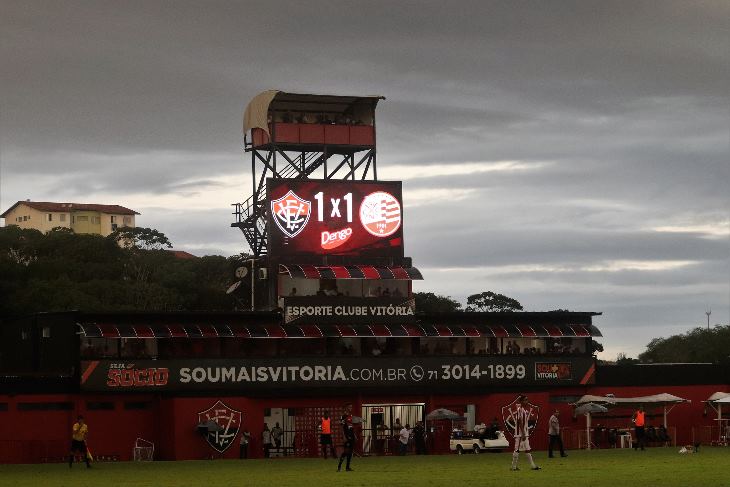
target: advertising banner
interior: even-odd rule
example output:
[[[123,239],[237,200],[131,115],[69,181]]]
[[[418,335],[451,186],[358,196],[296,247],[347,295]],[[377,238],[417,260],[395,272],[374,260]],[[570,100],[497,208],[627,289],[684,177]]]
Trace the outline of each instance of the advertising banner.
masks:
[[[268,394],[298,394],[313,389],[326,391],[363,390],[386,393],[408,391],[436,392],[497,387],[550,386],[588,384],[593,382],[595,367],[592,357],[561,357],[557,360],[545,357],[515,356],[465,356],[461,357],[409,356],[380,357],[330,357],[175,360],[106,360],[82,362],[81,390],[85,391],[104,392],[178,392],[193,393],[211,391],[245,395]]]
[[[268,253],[275,258],[302,256],[352,256],[362,258],[388,257],[403,258],[403,210],[401,181],[300,180],[286,179],[267,179],[268,227]]]
[[[389,298],[375,297],[371,298],[349,297],[344,296],[330,297],[309,296],[305,297],[283,297],[284,319],[286,323],[293,324],[309,322],[343,324],[398,324],[415,322],[415,300],[404,297],[400,298],[394,297]]]

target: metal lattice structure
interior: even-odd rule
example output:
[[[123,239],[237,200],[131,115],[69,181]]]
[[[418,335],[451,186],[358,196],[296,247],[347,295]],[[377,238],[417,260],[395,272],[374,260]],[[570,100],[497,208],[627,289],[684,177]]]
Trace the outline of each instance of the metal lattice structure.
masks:
[[[277,91],[268,91],[260,94],[250,102],[244,115],[244,149],[251,157],[252,195],[243,202],[233,204],[235,221],[230,225],[241,229],[254,257],[258,258],[267,256],[267,227],[266,178],[294,179],[357,180],[377,180],[375,132],[375,108],[381,96],[368,96],[364,97],[296,94]]]

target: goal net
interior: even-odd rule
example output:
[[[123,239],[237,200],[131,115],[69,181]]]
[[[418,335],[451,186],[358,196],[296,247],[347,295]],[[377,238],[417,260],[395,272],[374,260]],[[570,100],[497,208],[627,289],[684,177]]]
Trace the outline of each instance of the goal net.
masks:
[[[152,461],[154,454],[154,443],[147,440],[141,438],[137,438],[134,445],[133,452],[133,457],[134,461]]]

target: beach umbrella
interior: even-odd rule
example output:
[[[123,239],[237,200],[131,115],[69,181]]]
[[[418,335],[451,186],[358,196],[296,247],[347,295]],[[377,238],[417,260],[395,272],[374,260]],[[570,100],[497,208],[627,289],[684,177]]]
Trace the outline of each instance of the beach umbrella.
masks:
[[[591,450],[591,415],[595,413],[604,413],[608,411],[606,407],[592,402],[588,402],[579,406],[575,409],[575,414],[585,414],[586,418],[586,427],[587,449]]]
[[[444,420],[442,419],[453,420],[462,419],[463,415],[460,414],[448,409],[444,408],[439,408],[432,411],[426,415],[426,420]]]

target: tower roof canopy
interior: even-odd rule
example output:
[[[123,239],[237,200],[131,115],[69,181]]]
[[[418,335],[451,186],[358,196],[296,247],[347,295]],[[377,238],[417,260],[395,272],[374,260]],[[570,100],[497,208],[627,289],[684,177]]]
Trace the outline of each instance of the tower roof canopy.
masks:
[[[386,98],[379,95],[355,96],[325,95],[289,93],[277,90],[267,90],[257,95],[250,101],[245,110],[243,120],[243,133],[254,128],[260,128],[268,133],[268,115],[270,110],[282,112],[295,112],[339,114],[360,114],[364,111],[373,113],[378,101]]]

